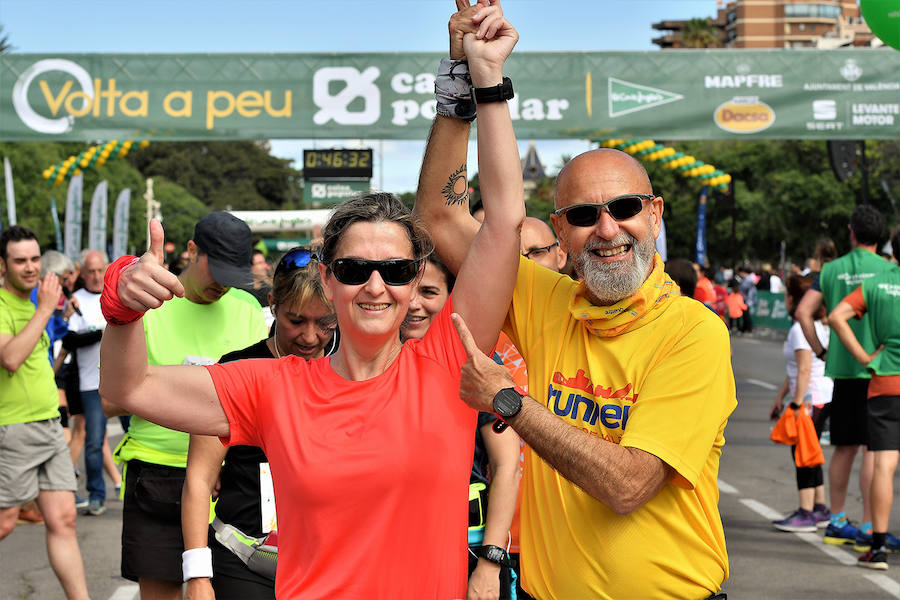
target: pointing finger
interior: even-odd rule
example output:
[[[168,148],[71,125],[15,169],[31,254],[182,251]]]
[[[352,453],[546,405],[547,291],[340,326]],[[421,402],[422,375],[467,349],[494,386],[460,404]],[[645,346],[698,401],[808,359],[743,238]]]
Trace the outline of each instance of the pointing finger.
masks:
[[[469,7],[471,5],[470,4],[469,0],[456,0],[456,5],[458,10],[463,10]]]
[[[467,355],[470,359],[480,353],[471,333],[462,317],[457,313],[453,313],[451,317]]]

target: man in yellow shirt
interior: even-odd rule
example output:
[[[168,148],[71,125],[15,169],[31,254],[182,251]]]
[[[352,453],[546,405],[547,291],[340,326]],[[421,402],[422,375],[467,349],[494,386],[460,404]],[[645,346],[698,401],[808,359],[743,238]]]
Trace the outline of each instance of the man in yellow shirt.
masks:
[[[562,249],[570,255],[583,284],[524,259],[520,261],[517,282],[505,330],[527,362],[530,397],[516,392],[506,370],[472,353],[463,373],[461,397],[475,409],[499,413],[527,443],[522,489],[521,558],[524,590],[539,600],[581,598],[716,598],[729,572],[716,483],[725,425],[736,404],[728,334],[723,323],[702,304],[680,295],[677,285],[666,275],[653,244],[660,230],[664,199],[653,194],[646,172],[634,158],[615,150],[594,150],[574,158],[557,177],[555,214],[551,218]],[[446,195],[447,184],[465,167],[469,124],[455,117],[436,116],[420,175],[416,211],[434,236],[437,252],[452,271],[459,267],[477,228],[464,201]],[[465,342],[465,325],[457,323]]]

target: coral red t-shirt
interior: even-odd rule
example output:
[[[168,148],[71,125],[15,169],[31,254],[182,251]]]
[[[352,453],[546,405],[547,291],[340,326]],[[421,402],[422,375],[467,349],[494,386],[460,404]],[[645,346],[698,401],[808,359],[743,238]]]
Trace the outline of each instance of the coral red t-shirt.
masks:
[[[422,340],[406,341],[396,360],[380,376],[364,381],[347,381],[335,373],[328,358],[308,361],[292,356],[276,360],[246,360],[208,367],[231,428],[225,444],[260,445],[269,459],[273,475],[279,525],[279,562],[275,588],[278,599],[366,599],[452,600],[465,597],[467,584],[467,531],[468,490],[477,414],[458,399],[460,368],[467,358],[449,316],[452,310],[449,300]]]

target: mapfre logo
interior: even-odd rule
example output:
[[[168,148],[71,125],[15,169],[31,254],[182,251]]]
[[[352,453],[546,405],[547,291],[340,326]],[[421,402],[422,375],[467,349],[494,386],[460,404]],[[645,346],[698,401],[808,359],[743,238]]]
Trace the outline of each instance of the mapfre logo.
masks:
[[[718,127],[729,132],[741,134],[748,134],[762,131],[770,127],[775,120],[775,113],[772,108],[763,102],[757,97],[735,97],[719,106],[715,111],[714,120]]]

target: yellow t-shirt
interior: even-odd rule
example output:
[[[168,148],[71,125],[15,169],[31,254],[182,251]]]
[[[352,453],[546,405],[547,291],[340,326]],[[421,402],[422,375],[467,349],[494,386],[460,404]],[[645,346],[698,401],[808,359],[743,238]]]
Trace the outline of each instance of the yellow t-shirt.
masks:
[[[624,517],[572,484],[527,447],[522,500],[521,555],[524,588],[539,600],[583,598],[702,598],[719,589],[729,573],[724,533],[718,509],[717,475],[726,422],[736,403],[728,334],[722,321],[701,303],[677,295],[677,287],[669,281],[669,297],[661,297],[662,263],[657,257],[654,272],[641,290],[653,310],[635,309],[642,316],[616,335],[607,338],[592,332],[575,300],[580,284],[525,259],[520,262],[517,284],[505,329],[528,363],[530,394],[567,423],[611,442],[647,451],[665,461],[677,474],[651,501]],[[594,314],[613,312],[593,306]]]

